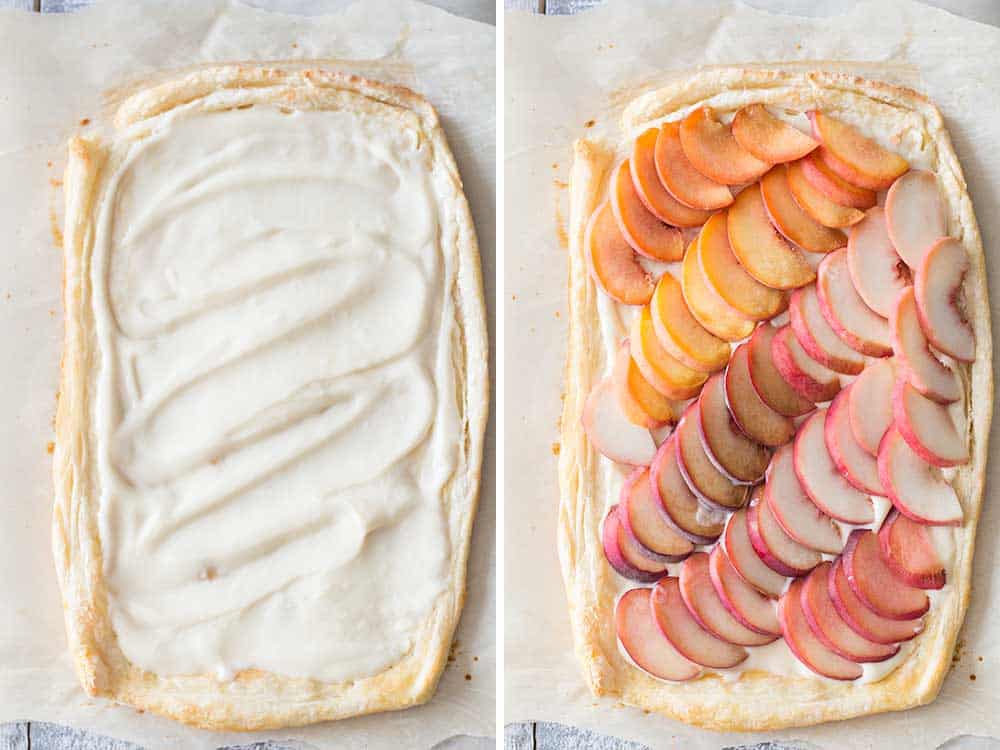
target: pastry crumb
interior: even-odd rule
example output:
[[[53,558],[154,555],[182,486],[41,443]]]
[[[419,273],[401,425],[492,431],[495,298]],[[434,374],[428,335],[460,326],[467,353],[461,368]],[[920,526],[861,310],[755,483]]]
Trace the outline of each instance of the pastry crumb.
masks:
[[[561,445],[559,442],[553,442],[551,446],[551,451],[553,456],[557,456],[560,455]]]
[[[80,127],[81,126],[85,126],[89,125],[91,121],[90,118],[82,118],[79,122]]]
[[[465,675],[465,680],[467,681],[471,681],[472,677],[471,678],[471,674],[467,673]]]
[[[584,127],[589,129],[593,127],[596,123],[595,119],[590,119],[584,123]]]
[[[54,442],[51,441],[47,443],[46,449],[48,454],[53,455],[55,446]]]

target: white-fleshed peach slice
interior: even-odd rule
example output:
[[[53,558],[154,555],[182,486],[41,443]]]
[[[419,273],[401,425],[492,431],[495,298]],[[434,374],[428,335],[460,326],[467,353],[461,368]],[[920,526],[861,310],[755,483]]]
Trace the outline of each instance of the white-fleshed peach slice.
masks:
[[[816,221],[825,226],[832,228],[845,228],[860,222],[864,217],[864,213],[856,208],[839,204],[830,199],[826,194],[814,186],[807,178],[803,161],[799,160],[788,165],[788,179],[789,187],[795,200],[802,209]]]
[[[669,273],[664,273],[660,278],[649,305],[654,330],[663,348],[677,360],[692,370],[707,373],[715,372],[725,367],[732,350],[727,342],[715,336],[697,321],[684,299],[681,283]]]
[[[609,189],[611,206],[620,231],[633,250],[644,256],[657,261],[670,262],[679,260],[683,256],[684,244],[680,230],[663,222],[645,207],[634,186],[629,161],[625,160],[621,162],[612,174]]]
[[[601,454],[613,461],[624,464],[647,466],[655,454],[655,445],[649,431],[632,423],[624,414],[620,406],[613,379],[609,377],[598,382],[591,391],[585,403],[581,418],[582,425],[593,447]]]
[[[800,161],[804,176],[810,184],[829,199],[836,204],[862,210],[866,210],[876,205],[877,201],[877,192],[850,183],[843,179],[833,171],[829,167],[819,155],[818,149]]]
[[[895,507],[902,513],[913,520],[926,525],[955,526],[962,523],[963,511],[954,488],[940,476],[937,470],[918,456],[906,442],[895,425],[886,432],[881,442],[877,459],[880,479]]]
[[[923,396],[904,379],[899,379],[893,391],[893,411],[895,424],[901,435],[913,451],[922,459],[932,465],[941,467],[956,466],[967,463],[969,459],[965,436],[960,433],[948,409],[942,405]]]
[[[889,358],[870,364],[851,385],[851,394],[848,399],[850,422],[852,431],[860,446],[872,456],[876,456],[882,438],[893,422],[892,403],[892,393],[896,378],[895,360]]]
[[[757,327],[748,343],[748,365],[751,380],[755,391],[764,403],[780,414],[787,417],[799,417],[815,409],[815,403],[804,398],[790,386],[775,365],[772,352],[772,342],[778,330],[766,323]]]
[[[699,397],[699,405],[701,436],[709,456],[718,467],[734,481],[747,484],[755,482],[762,478],[769,462],[771,453],[767,447],[751,439],[741,432],[734,421],[726,403],[725,382],[723,374],[719,373],[709,378]]]
[[[838,558],[833,564],[828,576],[828,590],[835,609],[850,628],[867,640],[885,645],[909,641],[923,630],[923,619],[894,620],[882,617],[867,607],[856,595],[850,587],[842,563],[842,558]]]
[[[864,136],[854,127],[838,119],[815,110],[808,113],[815,136],[824,144],[819,151],[826,164],[843,179],[853,184],[872,190],[886,189],[910,168],[908,162],[897,154],[884,148],[873,140]]]
[[[795,425],[792,419],[777,412],[767,405],[757,393],[751,380],[749,366],[749,343],[745,342],[737,347],[733,354],[725,373],[725,392],[728,409],[739,430],[752,440],[765,446],[774,447],[787,443],[795,434]]]
[[[678,125],[675,121],[661,124],[654,151],[655,166],[661,183],[668,192],[678,201],[689,208],[708,211],[726,207],[734,202],[732,194],[727,186],[706,177],[694,167],[685,155],[681,143]]]
[[[651,493],[659,503],[659,509],[665,521],[679,533],[696,544],[705,545],[713,543],[722,533],[725,523],[725,514],[718,510],[708,508],[698,500],[686,483],[677,462],[676,436],[670,436],[659,448],[649,470]]]
[[[854,386],[853,382],[839,393],[828,408],[824,429],[825,442],[830,456],[839,472],[849,483],[862,492],[885,497],[886,493],[881,483],[875,457],[866,451],[855,438],[850,419],[850,394]]]
[[[650,601],[649,589],[637,588],[627,591],[618,601],[615,608],[616,633],[622,647],[637,666],[649,674],[659,679],[678,682],[693,679],[701,673],[701,668],[681,655],[661,633],[654,619]]]
[[[725,341],[738,341],[748,336],[753,331],[754,323],[729,305],[710,287],[704,275],[698,256],[697,246],[700,241],[700,235],[691,242],[686,252],[682,266],[682,286],[684,299],[693,317],[707,330],[716,337]]]
[[[897,510],[893,510],[886,519],[878,533],[882,558],[895,574],[909,585],[923,589],[940,589],[944,586],[946,579],[945,567],[933,541],[931,528],[912,520],[901,514]]]
[[[633,317],[629,340],[632,357],[645,379],[660,393],[669,399],[682,400],[690,398],[697,394],[707,377],[705,373],[692,370],[671,356],[661,345],[654,329],[649,307],[645,306]]]
[[[822,313],[815,285],[809,285],[795,291],[792,295],[789,308],[791,326],[796,338],[803,349],[813,360],[834,371],[846,374],[858,374],[864,369],[865,361],[862,355],[844,342],[830,325]]]
[[[644,554],[637,543],[627,533],[621,522],[618,505],[614,505],[605,517],[602,527],[602,543],[605,557],[613,569],[624,578],[642,583],[653,583],[666,574],[667,567],[666,563],[656,562]]]
[[[930,247],[916,271],[914,279],[914,290],[918,316],[927,337],[935,348],[961,361],[970,362],[975,359],[975,336],[960,304],[960,298],[963,282],[969,267],[968,255],[961,243],[952,238],[943,238]]]
[[[735,483],[720,470],[709,456],[701,436],[700,423],[701,418],[698,400],[694,401],[687,409],[674,434],[677,453],[677,464],[684,480],[694,495],[711,508],[725,512],[734,510],[742,506],[746,499],[746,486]]]
[[[828,227],[818,222],[799,206],[791,191],[785,165],[778,165],[773,168],[760,179],[760,189],[767,213],[772,223],[786,239],[805,250],[817,253],[827,253],[847,245],[847,237],[842,231]]]
[[[923,590],[910,586],[894,575],[881,556],[879,542],[876,534],[870,530],[856,529],[849,536],[841,560],[850,588],[868,608],[883,617],[895,620],[910,620],[922,616],[929,608],[929,599]]]
[[[857,352],[874,357],[885,357],[892,353],[891,340],[887,320],[870,309],[855,288],[850,273],[846,250],[841,249],[827,255],[819,265],[816,286],[821,313],[838,337]]]
[[[686,559],[681,567],[678,579],[681,596],[689,612],[701,627],[719,639],[731,644],[746,646],[759,646],[775,641],[775,636],[762,634],[746,627],[730,613],[713,586],[709,570],[709,555],[704,552],[697,552]]]
[[[655,286],[652,276],[640,264],[634,251],[621,233],[609,202],[603,202],[589,219],[585,235],[584,246],[591,275],[597,285],[614,300],[629,305],[645,305],[652,296]]]
[[[658,392],[641,374],[631,357],[629,344],[627,338],[619,347],[612,373],[612,377],[622,413],[635,425],[651,430],[677,421],[674,403]]]
[[[753,547],[749,534],[746,509],[741,509],[730,517],[720,542],[732,567],[744,581],[769,597],[776,598],[784,591],[787,577],[775,571],[764,563]]]
[[[843,549],[843,542],[839,531],[831,518],[817,508],[806,495],[795,473],[792,445],[785,445],[776,452],[768,469],[764,492],[764,499],[778,524],[792,538],[804,546],[822,553],[837,554]]]
[[[900,367],[901,374],[922,394],[940,403],[952,403],[962,398],[962,387],[957,373],[937,358],[931,350],[917,314],[915,297],[913,287],[908,287],[900,293],[890,314],[889,322],[894,353]]]
[[[832,679],[847,681],[854,680],[862,676],[863,670],[860,665],[844,658],[830,649],[819,640],[810,628],[802,606],[802,588],[805,582],[800,579],[794,581],[779,601],[779,619],[785,641],[793,653],[804,665],[817,674]]]
[[[817,551],[801,544],[788,535],[777,521],[768,505],[763,499],[762,486],[755,491],[755,495],[747,509],[747,530],[754,550],[765,564],[779,574],[792,577],[805,575],[822,560],[821,554]]]
[[[650,601],[654,619],[662,635],[686,658],[705,667],[720,669],[733,667],[745,660],[748,654],[745,648],[719,639],[703,628],[688,610],[681,595],[678,579],[668,577],[660,580],[650,592]]]
[[[648,470],[640,467],[627,477],[622,487],[619,504],[619,519],[629,537],[638,544],[640,552],[655,562],[669,563],[682,561],[693,552],[694,546],[692,542],[678,533],[673,527],[666,522],[659,507],[658,499],[653,496]]]
[[[840,390],[842,384],[838,375],[810,357],[801,346],[789,324],[778,329],[773,339],[771,348],[774,365],[785,381],[797,394],[815,404],[831,400]]]
[[[736,114],[731,124],[731,131],[738,144],[762,162],[773,164],[788,162],[801,158],[819,146],[819,142],[811,136],[784,122],[770,113],[764,104],[758,103],[742,107]]]
[[[712,583],[722,603],[734,618],[745,627],[761,635],[777,637],[781,634],[775,601],[744,580],[730,562],[721,545],[717,545],[709,555],[709,572]]]
[[[719,121],[715,113],[710,107],[702,106],[689,113],[680,124],[679,134],[684,154],[696,169],[714,182],[731,185],[742,184],[755,180],[769,168],[770,164],[757,158],[738,143],[728,126]]]
[[[840,473],[827,448],[825,438],[825,423],[828,413],[824,408],[811,415],[800,428],[794,443],[794,464],[795,472],[806,494],[821,511],[836,519],[847,523],[861,525],[871,523],[874,519],[874,511],[871,500],[867,495],[856,488]]]
[[[885,211],[889,236],[897,252],[914,272],[918,268],[927,252],[934,243],[948,234],[945,208],[939,192],[935,175],[929,171],[913,170],[903,175],[892,184],[886,196]]]
[[[711,212],[691,208],[676,200],[663,186],[657,173],[655,158],[655,147],[659,132],[659,128],[649,128],[637,137],[634,143],[630,158],[631,174],[635,189],[640,199],[649,211],[664,223],[683,228],[701,226],[709,217]]]
[[[884,210],[879,206],[868,211],[863,220],[852,228],[849,237],[847,251],[848,267],[854,287],[867,306],[882,317],[888,318],[898,293],[911,284],[910,270],[896,252],[888,236]]]

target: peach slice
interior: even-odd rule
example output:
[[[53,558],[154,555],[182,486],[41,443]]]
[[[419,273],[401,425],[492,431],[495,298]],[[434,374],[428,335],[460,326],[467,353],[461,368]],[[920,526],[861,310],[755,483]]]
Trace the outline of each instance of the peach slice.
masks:
[[[749,654],[744,648],[717,638],[702,627],[687,608],[681,595],[679,581],[675,577],[662,578],[650,592],[650,602],[654,619],[661,633],[686,658],[705,667],[720,669],[733,667],[745,660]]]
[[[794,291],[789,306],[791,328],[805,352],[814,360],[834,371],[846,374],[858,374],[864,369],[865,363],[863,356],[844,342],[836,333],[822,314],[815,284]]]
[[[899,379],[894,389],[892,401],[895,426],[912,450],[926,462],[939,467],[957,466],[968,462],[969,455],[964,436],[960,434],[947,408],[923,396],[904,379]]]
[[[734,199],[728,187],[706,177],[694,167],[685,155],[680,140],[679,125],[675,122],[662,123],[655,145],[654,154],[656,170],[662,186],[680,203],[693,209],[711,211],[731,205]]]
[[[909,620],[922,616],[929,608],[929,598],[923,590],[908,585],[893,574],[881,556],[879,542],[876,534],[870,530],[856,529],[849,536],[841,560],[850,588],[866,606],[880,616],[894,620]]]
[[[709,574],[713,585],[722,603],[733,617],[745,627],[761,635],[778,637],[781,633],[774,600],[761,593],[743,579],[730,562],[721,545],[717,545],[709,555]]]
[[[661,345],[667,352],[692,370],[709,373],[714,372],[726,366],[731,350],[728,343],[715,336],[702,326],[692,314],[684,298],[681,284],[669,273],[664,273],[659,280],[649,305],[655,333]]]
[[[584,244],[590,272],[595,282],[604,292],[617,301],[629,305],[643,305],[651,299],[655,286],[653,278],[639,263],[633,250],[620,231],[610,203],[606,201],[599,206],[589,220],[586,230]]]
[[[749,344],[745,342],[735,349],[725,374],[725,389],[726,403],[733,418],[740,431],[756,442],[766,446],[773,447],[787,443],[795,434],[795,424],[791,419],[775,411],[764,402],[755,390],[751,379],[749,367]]]
[[[854,383],[851,383],[836,396],[827,411],[824,428],[824,436],[828,452],[836,467],[848,482],[862,492],[885,497],[886,492],[881,483],[875,458],[860,445],[854,435],[851,425],[849,404]]]
[[[815,135],[823,144],[819,152],[829,167],[846,181],[871,190],[881,190],[887,188],[901,175],[909,169],[909,163],[898,155],[884,148],[871,139],[862,136],[856,128],[838,119],[815,110],[808,113]]]
[[[975,337],[972,329],[958,304],[958,300],[969,265],[967,253],[961,243],[951,238],[944,238],[933,244],[918,267],[914,281],[914,288],[918,316],[927,337],[936,348],[960,361],[971,362],[975,359]]]
[[[709,285],[702,270],[697,247],[700,241],[700,235],[688,246],[682,266],[682,287],[684,299],[693,317],[707,330],[716,337],[725,341],[738,341],[748,336],[753,330],[754,322],[743,316],[719,297]]]
[[[642,553],[655,562],[669,563],[682,561],[693,552],[694,546],[690,540],[680,535],[664,519],[657,500],[652,493],[648,470],[640,466],[624,482],[620,495],[618,515],[621,523],[628,536],[637,543]]]
[[[895,360],[887,359],[869,365],[851,385],[848,406],[852,433],[861,447],[872,456],[877,456],[879,444],[885,433],[893,423],[892,402],[892,392],[896,378]]]
[[[935,469],[912,450],[901,435],[897,427],[892,426],[881,441],[877,462],[881,481],[894,505],[900,512],[915,521],[926,525],[947,526],[961,525],[963,518],[963,510],[953,487],[936,473]]]
[[[822,560],[820,553],[801,544],[788,535],[776,520],[770,508],[763,499],[762,488],[758,488],[747,510],[747,527],[752,546],[762,561],[775,572],[787,576],[798,576],[805,575]]]
[[[746,509],[741,509],[730,517],[720,543],[724,550],[727,558],[737,573],[745,582],[771,598],[776,598],[782,594],[787,578],[766,565],[754,549],[749,534]]]
[[[777,331],[771,324],[761,324],[754,332],[748,343],[748,366],[751,380],[755,391],[765,404],[783,416],[790,417],[802,416],[815,409],[815,404],[799,395],[786,381],[775,365],[772,353],[772,343]]]
[[[849,271],[855,288],[868,307],[881,316],[888,318],[896,297],[900,291],[910,285],[910,273],[908,268],[897,254],[888,236],[884,211],[880,206],[867,212],[864,220],[854,227],[849,236],[847,253]]]
[[[621,522],[618,505],[614,505],[605,517],[602,527],[602,544],[605,557],[613,569],[622,577],[642,583],[653,583],[666,574],[667,563],[656,562],[645,555],[637,543],[626,532]]]
[[[841,383],[838,375],[814,360],[803,350],[789,325],[780,327],[772,340],[772,356],[774,364],[783,379],[798,395],[814,404],[831,400],[841,388]]]
[[[948,235],[945,208],[938,189],[936,176],[929,171],[915,170],[905,174],[893,183],[886,196],[885,211],[889,236],[897,252],[912,269],[917,269],[933,243]]]
[[[582,425],[593,447],[600,453],[615,462],[633,465],[648,465],[655,454],[655,446],[649,431],[630,422],[621,410],[613,379],[609,377],[598,382],[591,391],[585,403],[581,418]]]
[[[962,398],[962,387],[956,372],[939,360],[931,351],[918,317],[913,287],[908,287],[900,293],[890,314],[889,321],[894,353],[901,367],[902,373],[911,384],[924,395],[940,403],[952,403]]]
[[[863,670],[860,665],[844,658],[830,649],[817,637],[809,626],[802,604],[802,589],[805,581],[795,580],[779,602],[779,616],[785,641],[793,653],[804,665],[817,674],[832,679],[847,681],[854,680],[862,676]]]
[[[747,272],[764,285],[777,289],[794,289],[815,280],[815,272],[798,249],[788,244],[770,222],[758,184],[752,185],[740,192],[728,213],[727,222],[730,244],[734,253]]]
[[[827,412],[824,408],[808,418],[801,427],[794,442],[794,464],[795,472],[806,494],[821,511],[838,520],[855,525],[870,524],[874,519],[874,511],[870,498],[850,484],[840,473],[826,446],[825,439],[825,424]]]
[[[838,337],[857,352],[874,357],[884,357],[892,354],[891,341],[887,320],[870,309],[855,288],[850,274],[847,251],[842,249],[829,254],[819,265],[816,288],[821,313]]]
[[[856,663],[879,662],[892,657],[899,651],[899,646],[880,644],[869,641],[852,630],[838,613],[829,595],[829,576],[832,566],[831,562],[824,562],[812,571],[802,586],[801,595],[801,603],[809,626],[815,636],[828,648],[843,658]]]
[[[785,445],[776,452],[768,469],[764,492],[764,499],[777,522],[788,535],[804,546],[822,553],[837,554],[844,548],[840,532],[830,517],[823,513],[813,504],[805,493],[795,473],[792,445]]]
[[[844,228],[860,222],[864,216],[863,212],[854,207],[841,205],[833,201],[823,192],[814,186],[806,176],[802,160],[788,164],[787,178],[790,190],[797,204],[816,221],[825,226],[832,228]]]
[[[672,681],[685,681],[697,677],[701,672],[701,668],[681,655],[661,633],[654,619],[649,599],[649,589],[637,588],[626,592],[616,603],[615,612],[616,633],[622,647],[637,666],[655,678]]]
[[[702,273],[712,291],[741,316],[753,320],[770,319],[786,307],[787,301],[784,293],[761,284],[745,270],[733,253],[728,239],[727,222],[727,213],[723,211],[713,215],[702,228],[695,250]]]
[[[678,467],[685,482],[695,496],[709,507],[721,511],[731,511],[742,506],[746,498],[746,487],[733,482],[719,470],[709,457],[701,437],[699,424],[701,420],[698,401],[694,401],[687,409],[674,433]]]
[[[693,166],[706,177],[715,182],[730,185],[746,183],[755,180],[769,168],[770,164],[755,157],[738,143],[728,126],[719,121],[711,107],[703,106],[692,111],[681,121],[679,132],[683,151]]]
[[[620,163],[613,173],[609,187],[612,210],[622,235],[628,243],[637,253],[654,260],[668,262],[680,260],[683,255],[684,245],[680,230],[661,221],[646,208],[635,189],[632,178],[629,163],[626,159]]]
[[[884,560],[896,575],[910,585],[922,589],[941,589],[946,581],[945,567],[934,545],[931,528],[920,524],[893,510],[886,519],[878,533],[881,553]]]
[[[674,405],[647,382],[631,358],[629,343],[626,338],[619,347],[612,373],[612,377],[621,410],[628,420],[637,426],[652,430],[676,421],[677,416],[674,410]]]
[[[818,191],[836,204],[862,210],[868,209],[876,205],[877,195],[875,191],[866,189],[845,181],[829,168],[823,159],[819,157],[818,150],[801,160],[803,176]]]
[[[838,229],[830,228],[816,221],[798,205],[790,189],[786,166],[780,165],[773,168],[760,179],[760,190],[767,213],[772,223],[785,238],[807,251],[819,253],[826,253],[847,245],[847,236]]]
[[[771,453],[766,447],[749,438],[738,429],[726,404],[725,383],[723,374],[716,374],[709,379],[699,396],[699,404],[701,435],[708,455],[719,468],[735,482],[752,483],[762,478],[769,462]]]
[[[719,639],[731,644],[745,646],[760,646],[774,641],[777,636],[761,634],[746,627],[730,613],[714,588],[709,570],[709,555],[704,552],[697,552],[686,559],[682,565],[678,577],[680,594],[689,612],[701,627]]]
[[[671,436],[661,445],[650,467],[649,474],[652,495],[659,500],[659,508],[664,519],[679,533],[696,544],[706,545],[714,542],[723,532],[726,517],[718,511],[705,507],[692,492],[685,481],[678,465],[675,437]]]
[[[657,173],[655,158],[655,147],[659,132],[659,128],[649,128],[637,137],[634,143],[630,158],[631,174],[635,189],[641,201],[652,214],[662,221],[673,226],[684,228],[701,226],[709,217],[711,212],[691,208],[676,200],[663,186]]]
[[[833,564],[828,576],[828,592],[836,610],[852,630],[871,642],[887,645],[911,640],[923,630],[923,623],[922,619],[902,620],[893,620],[879,616],[865,605],[854,593],[850,587],[842,563],[842,559],[838,559]]]
[[[737,111],[731,124],[731,132],[737,143],[759,160],[773,164],[788,162],[801,158],[819,146],[819,142],[807,134],[784,122],[770,113],[764,104],[757,103],[746,106]]]
[[[649,307],[645,306],[633,318],[630,334],[630,342],[632,357],[642,374],[656,390],[668,398],[679,400],[690,398],[696,395],[707,378],[707,374],[690,369],[671,356],[660,344],[654,329]]]

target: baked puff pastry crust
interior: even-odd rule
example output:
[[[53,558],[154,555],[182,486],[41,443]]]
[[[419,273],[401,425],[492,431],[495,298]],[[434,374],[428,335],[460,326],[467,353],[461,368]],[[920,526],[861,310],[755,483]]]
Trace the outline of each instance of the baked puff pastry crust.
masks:
[[[584,139],[576,142],[570,182],[569,329],[559,471],[561,494],[558,543],[577,657],[592,693],[699,726],[718,730],[755,731],[807,725],[927,704],[936,697],[948,670],[969,599],[975,532],[981,507],[993,397],[991,339],[984,252],[966,183],[939,110],[925,96],[901,87],[838,73],[733,67],[697,73],[639,97],[624,109],[621,124],[625,140],[662,120],[674,120],[704,104],[726,113],[755,102],[801,112],[816,109],[836,115],[848,113],[850,120],[897,143],[904,136],[919,144],[937,178],[949,216],[951,232],[963,245],[972,263],[965,284],[968,313],[977,341],[977,360],[963,372],[971,461],[957,471],[953,483],[965,512],[963,525],[957,529],[955,556],[948,573],[950,584],[934,602],[912,652],[882,681],[860,684],[755,671],[730,681],[711,674],[682,684],[656,680],[628,662],[617,646],[613,613],[620,582],[604,558],[600,536],[601,521],[611,501],[601,476],[601,457],[591,446],[580,424],[584,402],[593,385],[610,370],[609,355],[602,340],[597,287],[589,274],[584,252],[584,235],[588,218],[603,198],[609,170],[623,154],[618,146]]]
[[[430,699],[442,672],[465,597],[466,564],[479,487],[483,440],[488,408],[487,341],[480,263],[475,232],[457,168],[434,108],[411,90],[337,72],[297,67],[267,67],[245,64],[203,69],[138,88],[118,105],[113,117],[114,131],[107,139],[72,138],[64,184],[66,207],[64,242],[65,341],[56,425],[53,543],[70,647],[85,692],[212,730],[254,730],[280,728],[414,706]],[[105,165],[118,138],[141,137],[144,122],[180,107],[199,107],[211,114],[256,105],[273,106],[283,110],[378,112],[415,129],[418,141],[430,152],[431,178],[447,188],[438,192],[440,252],[448,269],[443,295],[443,329],[450,340],[454,406],[458,428],[456,470],[445,485],[439,506],[450,547],[444,554],[447,585],[412,638],[412,648],[390,667],[363,678],[331,682],[287,676],[255,668],[239,670],[230,681],[211,674],[162,675],[143,670],[124,656],[112,623],[99,529],[100,493],[96,463],[98,429],[94,420],[96,381],[101,359],[99,338],[95,333],[94,289],[90,274],[98,212],[108,190]]]

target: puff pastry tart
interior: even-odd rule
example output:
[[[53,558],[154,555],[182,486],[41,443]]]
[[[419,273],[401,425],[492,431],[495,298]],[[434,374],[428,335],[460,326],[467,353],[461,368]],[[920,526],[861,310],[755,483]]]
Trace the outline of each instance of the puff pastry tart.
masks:
[[[432,106],[409,90],[324,70],[240,65],[211,68],[141,87],[118,104],[111,127],[71,141],[65,180],[65,349],[56,427],[54,547],[72,653],[85,691],[206,728],[236,730],[283,727],[411,706],[429,699],[442,671],[464,598],[466,561],[477,495],[487,406],[486,337],[478,249],[458,171]]]
[[[623,112],[624,143],[577,141],[571,177],[570,336],[560,458],[561,501],[559,544],[577,654],[592,691],[696,725],[725,730],[770,730],[906,708],[933,701],[946,674],[969,598],[972,552],[982,497],[992,399],[991,340],[982,243],[960,167],[938,110],[923,95],[884,83],[834,73],[732,68],[703,72],[634,100]]]

